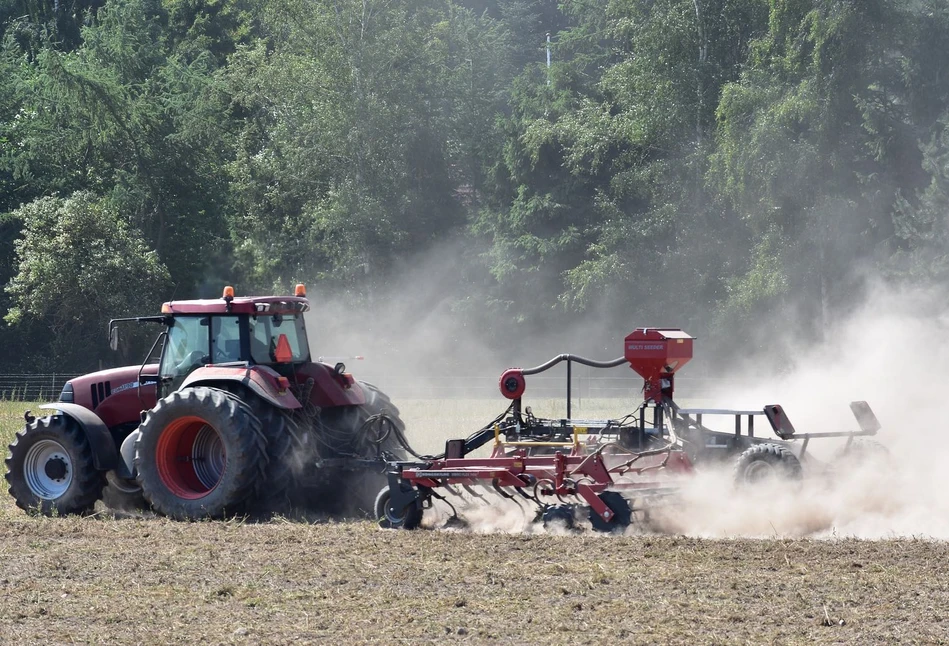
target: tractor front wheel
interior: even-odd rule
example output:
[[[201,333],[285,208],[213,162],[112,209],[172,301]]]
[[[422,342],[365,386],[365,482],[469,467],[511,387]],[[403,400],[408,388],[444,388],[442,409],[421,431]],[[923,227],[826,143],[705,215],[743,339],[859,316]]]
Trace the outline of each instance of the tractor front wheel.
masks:
[[[9,447],[9,454],[5,461],[7,469],[6,477],[10,492],[18,507],[27,511],[37,511],[44,515],[63,515],[89,512],[101,495],[105,482],[104,474],[95,468],[92,454],[88,441],[77,422],[63,415],[36,418],[17,434],[15,441]]]
[[[265,477],[267,445],[260,423],[249,407],[222,390],[204,387],[193,387],[174,392],[157,403],[140,427],[140,436],[137,441],[135,460],[137,479],[145,498],[157,512],[181,520],[220,518],[244,512],[254,497],[257,486]]]

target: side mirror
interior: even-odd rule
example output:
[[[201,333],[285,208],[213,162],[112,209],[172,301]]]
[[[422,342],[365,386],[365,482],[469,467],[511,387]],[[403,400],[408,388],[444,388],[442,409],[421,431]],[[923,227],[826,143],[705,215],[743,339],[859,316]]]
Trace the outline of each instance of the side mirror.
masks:
[[[113,325],[110,325],[109,332],[109,345],[111,350],[115,351],[118,349],[119,339],[119,334],[117,326]]]

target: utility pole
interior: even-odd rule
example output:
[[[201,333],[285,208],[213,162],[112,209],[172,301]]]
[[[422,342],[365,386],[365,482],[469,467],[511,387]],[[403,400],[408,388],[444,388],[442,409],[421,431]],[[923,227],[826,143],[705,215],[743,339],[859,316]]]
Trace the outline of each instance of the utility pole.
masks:
[[[550,78],[551,56],[551,37],[549,32],[547,32],[546,37],[546,55],[547,77],[547,85],[550,86]]]
[[[703,129],[704,91],[703,75],[708,53],[708,41],[704,23],[704,16],[700,0],[693,0],[695,12],[699,43],[698,52],[698,60],[696,68],[696,91],[697,95],[696,118],[696,141],[698,149],[702,149],[704,134]],[[701,166],[696,164],[695,193],[694,200],[697,215],[701,205],[701,191],[702,181]]]
[[[702,118],[702,114],[704,103],[704,90],[702,78],[703,69],[707,59],[708,43],[704,25],[704,18],[701,5],[701,0],[693,0],[696,17],[699,43],[696,87],[698,103],[696,119],[696,133],[699,144],[701,144],[703,137]]]

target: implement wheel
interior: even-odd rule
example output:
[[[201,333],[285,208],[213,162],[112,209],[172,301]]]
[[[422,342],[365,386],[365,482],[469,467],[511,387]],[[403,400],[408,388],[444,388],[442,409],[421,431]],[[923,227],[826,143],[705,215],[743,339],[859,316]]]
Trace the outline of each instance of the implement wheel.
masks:
[[[589,518],[595,531],[606,532],[620,532],[624,531],[626,527],[630,525],[632,518],[632,510],[628,500],[619,493],[615,491],[606,491],[597,495],[610,509],[614,514],[613,518],[609,522],[605,520],[590,507]]]
[[[159,401],[140,428],[141,433],[136,445],[135,462],[138,482],[146,499],[157,512],[181,520],[220,518],[244,512],[256,492],[256,486],[265,478],[266,458],[266,441],[259,422],[248,406],[221,390],[204,387],[182,389]]]
[[[105,482],[105,474],[95,468],[89,443],[76,421],[63,415],[36,418],[16,435],[16,439],[9,447],[10,452],[5,462],[7,468],[6,479],[9,484],[9,491],[18,507],[27,511],[37,511],[44,515],[61,515],[85,513],[90,510],[101,495]]]
[[[770,443],[765,443],[752,446],[744,451],[736,462],[734,472],[734,481],[737,486],[752,486],[766,482],[781,481],[797,483],[801,481],[803,476],[801,464],[797,457],[786,447]]]
[[[423,510],[414,502],[407,505],[400,509],[395,509],[391,504],[390,492],[388,486],[380,491],[375,501],[375,511],[380,527],[387,529],[402,529],[411,530],[420,527],[423,514]]]
[[[544,508],[541,514],[541,520],[545,529],[554,526],[561,526],[569,530],[575,529],[575,510],[573,505],[564,504],[562,505],[549,505]]]

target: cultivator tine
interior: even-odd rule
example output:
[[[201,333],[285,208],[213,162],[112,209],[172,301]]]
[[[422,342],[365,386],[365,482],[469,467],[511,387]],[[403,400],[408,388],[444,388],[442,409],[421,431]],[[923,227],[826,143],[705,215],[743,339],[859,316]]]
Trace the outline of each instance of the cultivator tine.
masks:
[[[446,484],[443,487],[444,490],[451,495],[461,498],[463,498],[460,492],[455,489],[451,486]]]
[[[472,487],[467,484],[462,484],[461,487],[473,497],[477,499],[484,500],[484,496],[477,492]]]
[[[447,498],[447,497],[433,490],[431,495],[445,503],[451,510],[452,516],[447,519],[442,528],[454,527],[457,528],[464,528],[468,526],[467,521],[460,517],[456,508]],[[457,492],[446,485],[442,488],[452,491],[453,495],[458,495]]]
[[[495,491],[502,496],[507,499],[511,500],[520,507],[522,507],[522,505],[518,499],[512,494],[508,493],[495,483],[492,484]]]

